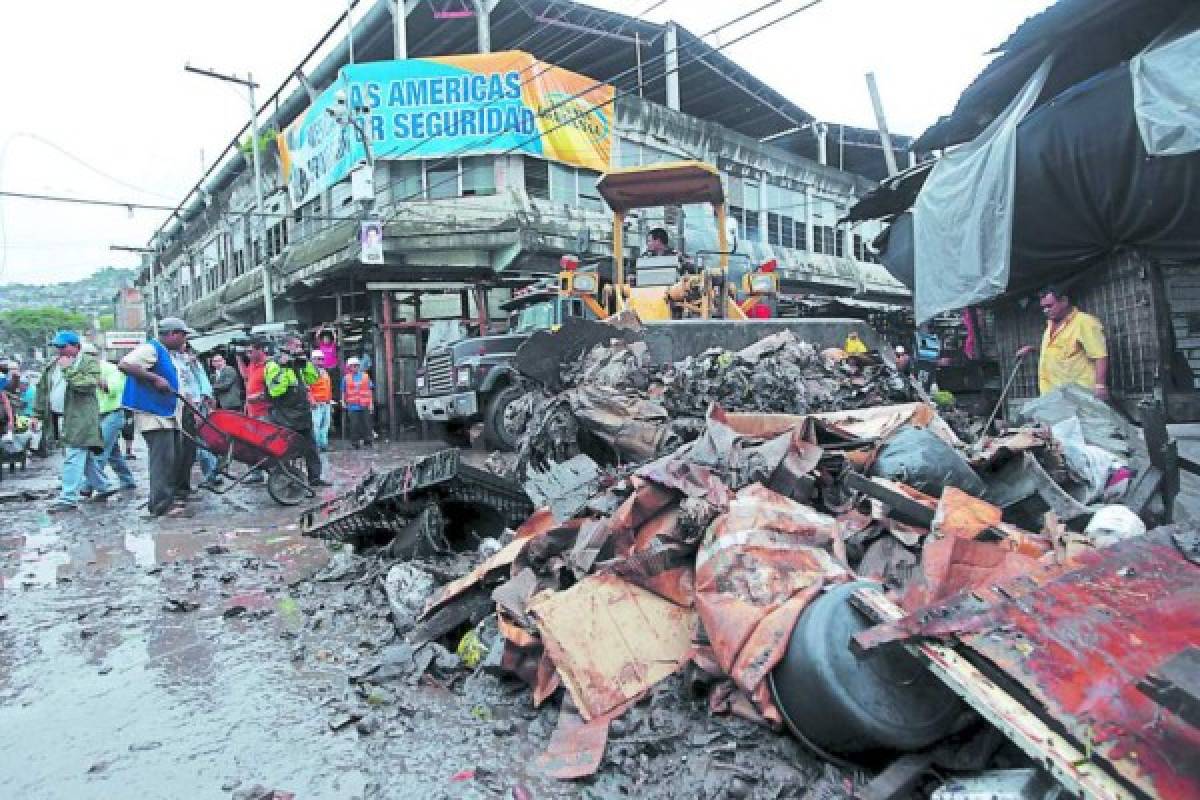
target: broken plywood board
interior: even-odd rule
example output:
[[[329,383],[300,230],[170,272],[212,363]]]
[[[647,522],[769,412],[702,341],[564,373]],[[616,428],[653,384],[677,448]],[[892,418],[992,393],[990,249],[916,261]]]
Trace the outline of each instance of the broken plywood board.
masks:
[[[591,721],[640,696],[643,692],[680,669],[690,656],[692,635],[696,624],[694,611],[676,605],[611,574],[592,575],[566,591],[540,594],[528,606],[548,653],[584,719]]]

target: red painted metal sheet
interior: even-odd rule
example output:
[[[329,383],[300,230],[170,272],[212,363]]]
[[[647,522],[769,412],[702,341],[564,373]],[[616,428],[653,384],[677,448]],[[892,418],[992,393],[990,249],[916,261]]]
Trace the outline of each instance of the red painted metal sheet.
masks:
[[[1085,749],[1099,755],[1133,786],[1150,796],[1167,800],[1200,798],[1200,730],[1174,711],[1159,705],[1137,685],[1179,654],[1200,644],[1200,567],[1190,561],[1171,536],[1179,529],[1163,527],[1146,535],[1080,556],[1075,568],[1044,581],[1013,582],[1006,588],[1011,598],[974,615],[960,604],[956,610],[927,608],[909,617],[922,619],[921,634],[937,636],[954,635],[1026,689]]]

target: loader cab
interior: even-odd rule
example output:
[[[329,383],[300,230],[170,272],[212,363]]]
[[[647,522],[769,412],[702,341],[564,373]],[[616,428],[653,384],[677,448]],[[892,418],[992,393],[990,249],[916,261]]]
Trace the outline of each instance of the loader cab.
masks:
[[[701,162],[683,161],[614,170],[604,174],[597,182],[598,191],[613,211],[613,270],[612,313],[633,309],[643,321],[695,318],[749,319],[747,310],[777,292],[777,280],[772,276],[763,278],[758,269],[747,275],[747,281],[730,281],[730,258],[736,251],[736,236],[731,233],[720,175],[713,166]],[[710,205],[714,216],[718,238],[717,250],[704,254],[681,255],[645,254],[637,258],[628,272],[625,264],[624,223],[628,212],[641,208],[692,204]]]

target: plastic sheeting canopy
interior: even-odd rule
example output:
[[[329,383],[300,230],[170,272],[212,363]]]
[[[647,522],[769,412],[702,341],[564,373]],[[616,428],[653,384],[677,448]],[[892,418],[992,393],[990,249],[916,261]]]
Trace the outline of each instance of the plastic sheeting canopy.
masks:
[[[976,139],[948,153],[935,165],[914,205],[915,314],[918,325],[939,313],[974,305],[1003,293],[1008,285],[1014,205],[1017,127],[1041,92],[1053,60],[1049,57],[1005,110]]]
[[[1169,43],[1147,50],[1132,59],[1129,66],[1133,87],[1134,109],[1138,130],[1147,153],[1153,156],[1168,156],[1181,155],[1200,150],[1200,31],[1194,31]]]

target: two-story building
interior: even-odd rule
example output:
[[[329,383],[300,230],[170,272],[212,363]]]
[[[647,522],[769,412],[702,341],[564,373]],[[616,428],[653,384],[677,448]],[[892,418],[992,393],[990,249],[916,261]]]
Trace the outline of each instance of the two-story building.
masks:
[[[594,185],[603,169],[687,158],[712,163],[725,175],[729,210],[739,229],[740,251],[753,263],[777,259],[784,293],[850,296],[866,301],[907,302],[908,291],[882,268],[866,245],[879,231],[875,221],[840,227],[837,220],[887,172],[877,132],[819,121],[723,55],[722,50],[674,23],[658,24],[564,0],[472,0],[472,15],[447,15],[414,0],[359,2],[353,32],[353,64],[344,24],[312,50],[325,56],[306,63],[262,105],[258,126],[283,144],[260,147],[263,209],[256,208],[249,130],[243,130],[153,239],[139,281],[153,315],[175,314],[204,331],[271,321],[292,321],[301,329],[334,328],[345,350],[368,352],[382,371],[391,370],[394,395],[409,392],[428,326],[435,319],[480,320],[508,297],[518,277],[555,272],[561,255],[611,256],[611,218]],[[625,237],[632,253],[652,226],[665,224],[689,252],[716,248],[712,216],[688,207],[653,210],[630,221]],[[383,263],[364,263],[359,231],[369,217],[382,223]],[[907,149],[908,139],[894,136],[897,149]]]

